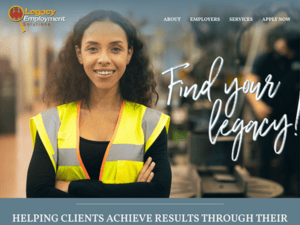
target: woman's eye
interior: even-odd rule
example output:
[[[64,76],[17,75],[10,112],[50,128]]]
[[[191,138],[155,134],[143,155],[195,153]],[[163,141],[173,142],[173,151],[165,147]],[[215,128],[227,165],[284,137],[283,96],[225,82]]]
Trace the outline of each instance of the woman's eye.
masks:
[[[112,47],[112,51],[117,52],[119,52],[121,49],[117,47],[113,48]]]
[[[92,47],[87,49],[90,51],[96,51],[98,49],[94,47]]]

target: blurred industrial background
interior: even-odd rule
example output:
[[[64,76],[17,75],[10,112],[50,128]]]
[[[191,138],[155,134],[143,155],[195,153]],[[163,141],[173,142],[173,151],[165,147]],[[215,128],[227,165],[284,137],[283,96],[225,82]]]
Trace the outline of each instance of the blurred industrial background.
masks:
[[[208,125],[214,101],[219,98],[225,103],[228,97],[224,92],[224,83],[230,84],[237,76],[241,86],[245,77],[255,74],[253,67],[258,66],[258,58],[263,54],[275,52],[275,42],[280,39],[283,31],[299,31],[299,2],[271,3],[250,2],[238,3],[205,2],[201,3],[194,1],[175,2],[167,4],[157,2],[156,7],[122,3],[118,1],[95,6],[95,2],[85,3],[75,1],[73,6],[56,2],[52,4],[33,1],[27,4],[23,2],[18,6],[31,9],[57,9],[57,16],[66,16],[66,22],[53,22],[48,26],[25,26],[26,33],[22,32],[19,24],[12,21],[7,17],[7,12],[12,5],[6,3],[1,7],[0,22],[0,156],[1,160],[0,173],[0,198],[25,198],[25,192],[27,171],[33,149],[29,128],[29,118],[46,109],[40,99],[46,79],[48,70],[76,21],[94,9],[109,9],[117,11],[128,18],[140,30],[148,49],[158,84],[159,101],[156,108],[171,116],[168,151],[172,167],[173,178],[171,198],[210,197],[299,197],[299,135],[296,144],[287,144],[282,154],[275,154],[271,143],[269,148],[265,147],[263,138],[254,142],[251,133],[245,134],[240,156],[237,162],[231,160],[231,151],[235,135],[221,138],[215,146],[210,143],[208,135]],[[212,103],[208,100],[206,95],[195,101],[191,98],[192,94],[187,98],[179,97],[179,86],[174,88],[171,105],[167,107],[170,79],[169,75],[162,76],[162,72],[172,67],[188,62],[191,67],[177,70],[175,74],[176,80],[181,79],[187,87],[197,83],[199,88],[208,77],[212,63],[218,55],[224,59],[224,64],[221,72],[211,91]],[[293,90],[285,99],[293,99],[286,105],[279,106],[285,109],[297,107],[299,92],[299,38],[298,49],[292,49],[298,57],[293,58],[293,69],[282,76],[287,77],[289,72],[293,73],[295,79],[286,83],[283,90]],[[242,93],[240,93],[237,108],[230,122],[242,117],[246,124],[251,120],[258,120],[259,116],[255,115],[255,108]],[[190,22],[189,17],[220,17],[220,22]],[[288,17],[291,21],[262,22],[262,17]],[[229,21],[229,17],[252,17],[253,21]],[[164,18],[170,16],[182,17],[180,22],[163,22]],[[226,118],[223,108],[217,128]],[[271,71],[272,63],[261,66]],[[289,132],[295,135],[292,126]],[[283,109],[281,116],[286,113]],[[295,123],[294,119],[288,122]],[[277,105],[282,103],[278,100]]]

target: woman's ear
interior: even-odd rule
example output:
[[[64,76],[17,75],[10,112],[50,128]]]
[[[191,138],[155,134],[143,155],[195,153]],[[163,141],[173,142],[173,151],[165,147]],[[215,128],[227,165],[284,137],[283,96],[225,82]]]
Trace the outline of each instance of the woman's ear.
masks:
[[[80,64],[83,64],[81,51],[79,47],[76,45],[75,48],[76,53],[78,60]]]
[[[127,60],[126,59],[127,63],[126,61],[127,65],[129,64],[133,54],[133,47],[132,47],[128,49]]]

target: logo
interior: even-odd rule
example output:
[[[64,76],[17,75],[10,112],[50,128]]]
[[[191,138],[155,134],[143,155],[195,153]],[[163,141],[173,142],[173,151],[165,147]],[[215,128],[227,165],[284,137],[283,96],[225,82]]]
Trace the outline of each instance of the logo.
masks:
[[[21,22],[22,18],[23,20],[24,14],[24,10],[19,6],[13,6],[9,9],[8,14],[9,18],[13,21],[15,22],[19,22],[21,27],[22,31],[25,32],[25,30]]]
[[[18,6],[15,5],[10,8],[8,12],[8,15],[11,20],[15,22],[19,22],[23,32],[25,32],[25,30],[23,26],[50,26],[50,22],[60,22],[65,21],[65,17],[53,17],[56,12],[56,10],[51,10],[47,9],[47,10],[43,9],[41,10],[35,9],[29,10],[25,7],[25,12],[22,7]],[[25,22],[21,23],[21,21],[22,20]]]

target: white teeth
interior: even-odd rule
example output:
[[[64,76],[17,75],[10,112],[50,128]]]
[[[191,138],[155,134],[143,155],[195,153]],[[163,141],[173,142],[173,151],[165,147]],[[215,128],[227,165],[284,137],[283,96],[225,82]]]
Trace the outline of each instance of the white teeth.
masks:
[[[109,75],[113,73],[115,71],[96,71],[97,74],[102,75]]]

